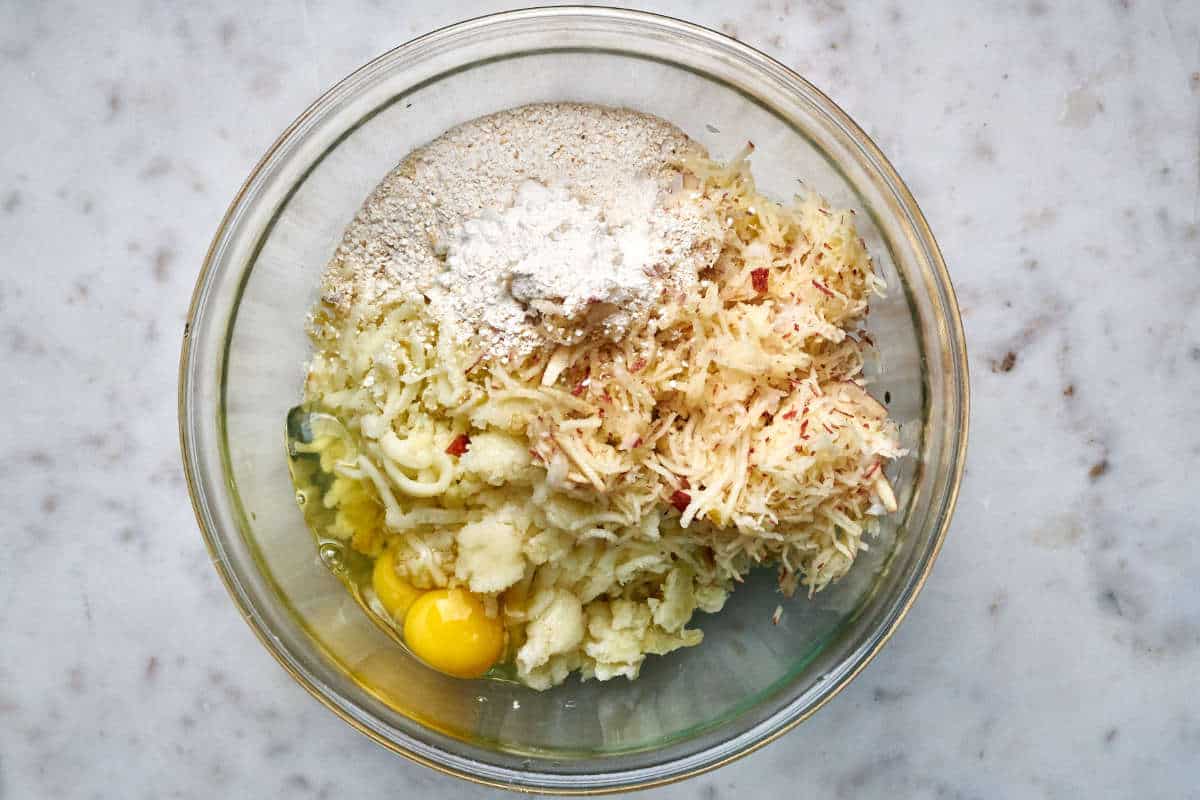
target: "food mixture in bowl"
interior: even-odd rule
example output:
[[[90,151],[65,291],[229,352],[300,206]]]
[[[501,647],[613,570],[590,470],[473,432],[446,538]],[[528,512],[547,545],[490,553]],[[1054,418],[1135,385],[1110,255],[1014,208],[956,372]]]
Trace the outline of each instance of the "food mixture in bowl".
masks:
[[[868,394],[862,365],[871,340],[862,329],[870,297],[883,289],[849,211],[835,209],[813,194],[782,205],[757,193],[747,160],[754,145],[723,166],[669,122],[633,111],[572,103],[520,107],[467,122],[407,156],[368,197],[327,268],[310,327],[314,348],[301,405],[289,418],[289,452],[299,499],[322,547],[342,548],[335,565],[353,593],[418,657],[451,676],[508,678],[544,690],[577,671],[585,678],[636,677],[646,657],[700,644],[703,636],[688,625],[697,611],[717,613],[744,574],[757,565],[776,565],[783,594],[817,591],[848,572],[881,516],[897,508],[884,468],[903,453],[887,409]]]

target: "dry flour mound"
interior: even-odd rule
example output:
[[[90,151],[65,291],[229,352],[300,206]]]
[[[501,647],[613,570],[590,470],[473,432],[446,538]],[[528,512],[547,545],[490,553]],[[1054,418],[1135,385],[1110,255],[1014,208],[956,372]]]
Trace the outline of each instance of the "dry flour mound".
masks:
[[[353,305],[370,309],[416,293],[425,294],[436,317],[491,356],[526,353],[547,342],[571,343],[593,333],[616,339],[647,316],[664,294],[684,292],[719,254],[721,231],[710,211],[685,199],[674,162],[700,148],[678,129],[661,119],[629,110],[577,104],[541,104],[512,109],[464,123],[410,154],[381,182],[349,226],[324,278],[324,300],[345,312]]]

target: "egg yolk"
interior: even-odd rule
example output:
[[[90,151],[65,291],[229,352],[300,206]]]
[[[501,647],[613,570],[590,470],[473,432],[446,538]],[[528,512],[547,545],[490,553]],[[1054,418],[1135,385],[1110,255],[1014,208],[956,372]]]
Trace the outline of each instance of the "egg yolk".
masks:
[[[410,649],[429,665],[452,676],[464,678],[477,678],[487,672],[501,656],[504,643],[503,626],[498,618],[489,618],[481,601],[470,592],[460,589],[439,589],[424,593],[409,607],[404,626],[404,638]]]
[[[372,574],[372,587],[383,606],[397,623],[403,622],[408,611],[421,594],[421,591],[412,586],[400,577],[396,572],[393,552],[389,550],[378,557],[375,562]]]

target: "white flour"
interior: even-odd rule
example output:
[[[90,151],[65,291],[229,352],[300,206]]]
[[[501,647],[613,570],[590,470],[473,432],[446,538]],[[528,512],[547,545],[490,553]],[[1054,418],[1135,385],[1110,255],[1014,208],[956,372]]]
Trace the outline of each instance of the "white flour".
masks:
[[[646,317],[663,293],[685,291],[719,252],[720,226],[705,210],[683,200],[670,190],[677,176],[669,161],[698,146],[666,121],[632,111],[575,104],[549,104],[522,107],[467,122],[409,155],[374,191],[350,226],[325,276],[325,300],[348,311],[351,305],[381,305],[419,292],[427,297],[435,314],[462,338],[473,341],[491,356],[528,352],[549,341],[574,342],[591,333],[617,338]]]
[[[561,342],[582,338],[587,328],[600,328],[605,336],[614,340],[625,334],[633,321],[643,317],[662,289],[652,277],[654,266],[668,262],[665,252],[674,217],[652,206],[658,190],[654,183],[631,184],[631,207],[640,212],[624,220],[607,218],[600,207],[582,204],[561,186],[549,187],[529,180],[518,186],[511,207],[501,210],[488,209],[454,229],[446,243],[446,268],[437,281],[461,303],[466,319],[487,325],[501,340],[520,336],[538,316],[549,336]]]

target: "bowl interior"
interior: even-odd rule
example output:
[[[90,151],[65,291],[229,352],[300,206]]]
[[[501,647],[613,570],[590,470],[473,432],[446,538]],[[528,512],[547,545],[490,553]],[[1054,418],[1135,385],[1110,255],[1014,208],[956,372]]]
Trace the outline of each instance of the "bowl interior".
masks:
[[[940,539],[947,475],[954,477],[954,449],[944,430],[954,384],[945,323],[921,231],[844,122],[821,107],[821,96],[805,97],[764,73],[765,58],[752,68],[713,50],[721,37],[642,23],[603,16],[521,18],[438,34],[383,57],[337,86],[289,131],[259,168],[220,231],[198,291],[185,361],[185,451],[193,458],[198,508],[222,573],[253,624],[292,673],[358,727],[412,755],[477,778],[563,788],[582,775],[610,774],[614,786],[630,783],[632,774],[669,765],[714,763],[810,711],[857,669],[909,602]],[[348,223],[373,186],[409,151],[456,124],[487,113],[531,102],[565,100],[624,106],[659,115],[679,126],[718,158],[729,158],[748,140],[754,141],[753,171],[764,193],[785,200],[807,185],[857,213],[860,230],[890,288],[868,317],[879,357],[867,366],[875,395],[887,398],[911,454],[892,471],[901,507],[846,579],[812,598],[782,599],[770,570],[761,570],[735,592],[723,613],[694,619],[706,634],[702,646],[647,660],[639,681],[569,682],[542,694],[506,683],[451,680],[411,659],[372,624],[320,561],[293,496],[282,442],[286,411],[298,401],[309,345],[304,332],[321,273]],[[780,624],[771,623],[776,604],[785,608]]]

